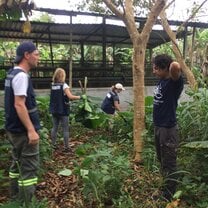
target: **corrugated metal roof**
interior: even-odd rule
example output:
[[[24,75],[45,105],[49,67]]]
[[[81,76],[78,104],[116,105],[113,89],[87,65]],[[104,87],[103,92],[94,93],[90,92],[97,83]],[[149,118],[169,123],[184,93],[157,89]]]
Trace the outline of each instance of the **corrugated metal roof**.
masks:
[[[106,24],[69,24],[49,23],[35,22],[31,22],[32,29],[31,33],[27,34],[28,33],[23,33],[22,28],[24,21],[0,21],[0,38],[3,39],[16,41],[21,40],[29,39],[37,42],[50,43],[48,42],[55,43],[70,43],[70,33],[72,33],[72,43],[97,44],[101,44],[106,42],[108,44],[132,44],[128,33],[126,27],[122,26]],[[165,31],[161,30],[153,30],[150,35],[149,43],[148,44],[148,48],[153,48],[157,46],[170,40],[168,36]],[[184,32],[181,32],[177,37],[184,37]]]

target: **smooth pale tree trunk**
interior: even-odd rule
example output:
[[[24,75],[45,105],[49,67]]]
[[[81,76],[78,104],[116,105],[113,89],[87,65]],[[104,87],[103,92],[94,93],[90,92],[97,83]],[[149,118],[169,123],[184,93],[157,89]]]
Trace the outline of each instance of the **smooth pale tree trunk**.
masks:
[[[145,94],[144,87],[145,89],[144,76],[144,72],[145,52],[145,48],[141,43],[134,47],[133,60],[132,70],[133,72],[133,84],[134,100],[133,105],[134,103],[134,141],[135,159],[136,163],[141,161],[141,153],[143,148],[142,135],[143,132],[145,128]]]
[[[148,16],[147,20],[140,34],[137,28],[137,25],[134,18],[134,9],[132,0],[126,0],[122,2],[122,7],[123,11],[118,9],[118,7],[110,0],[103,0],[109,9],[125,23],[127,29],[133,44],[133,50],[134,48],[133,57],[133,63],[132,67],[133,77],[134,105],[134,122],[133,126],[134,138],[135,162],[141,162],[141,153],[143,148],[142,135],[144,131],[145,127],[145,94],[144,89],[145,85],[144,80],[144,70],[145,54],[147,43],[149,40],[149,36],[152,30],[152,28],[157,18],[164,7],[166,2],[165,0],[159,0],[155,1]]]

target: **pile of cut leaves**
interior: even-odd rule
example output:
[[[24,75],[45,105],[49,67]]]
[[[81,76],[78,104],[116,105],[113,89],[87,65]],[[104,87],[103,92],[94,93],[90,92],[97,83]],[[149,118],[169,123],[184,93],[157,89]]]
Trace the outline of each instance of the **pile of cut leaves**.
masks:
[[[99,106],[94,102],[93,103],[92,98],[90,98],[86,95],[82,98],[81,102],[75,104],[75,106],[73,106],[73,108],[72,112],[74,112],[75,117],[75,121],[78,122],[82,123],[85,127],[94,129],[100,127],[101,127],[106,124],[109,118],[109,117],[107,114],[103,113]]]

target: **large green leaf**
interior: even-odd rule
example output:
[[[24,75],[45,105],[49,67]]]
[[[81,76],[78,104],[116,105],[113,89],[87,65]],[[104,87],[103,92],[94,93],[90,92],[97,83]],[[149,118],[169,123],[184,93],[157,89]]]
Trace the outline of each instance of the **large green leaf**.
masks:
[[[57,174],[59,175],[66,176],[70,176],[72,173],[73,172],[69,169],[65,169],[61,171]]]
[[[87,111],[91,113],[92,111],[92,109],[90,105],[87,100],[85,100],[85,104],[84,107],[85,111]]]
[[[194,141],[196,142],[191,142],[184,145],[184,147],[195,149],[208,149],[208,141]]]

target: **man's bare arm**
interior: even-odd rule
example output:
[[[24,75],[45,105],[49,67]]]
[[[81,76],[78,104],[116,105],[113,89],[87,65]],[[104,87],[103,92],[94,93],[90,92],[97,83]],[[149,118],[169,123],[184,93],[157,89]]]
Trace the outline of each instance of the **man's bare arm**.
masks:
[[[181,75],[181,68],[179,63],[175,61],[171,63],[170,66],[169,70],[170,76],[172,79],[176,81],[177,80],[178,80]]]

